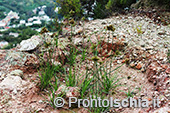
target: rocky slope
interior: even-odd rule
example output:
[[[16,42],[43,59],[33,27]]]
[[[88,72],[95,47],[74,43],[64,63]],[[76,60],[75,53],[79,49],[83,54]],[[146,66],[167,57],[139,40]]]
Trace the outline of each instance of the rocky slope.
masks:
[[[97,20],[86,22],[80,22],[73,27],[73,32],[71,32],[71,27],[66,25],[63,29],[62,35],[59,36],[59,50],[56,56],[62,53],[67,57],[67,52],[64,51],[64,48],[67,48],[70,43],[70,36],[72,33],[73,37],[71,40],[76,47],[77,45],[77,50],[81,52],[83,47],[87,47],[90,48],[91,42],[95,44],[100,40],[103,47],[97,47],[99,52],[99,56],[103,61],[109,57],[113,56],[113,65],[116,66],[126,62],[126,66],[120,69],[123,71],[119,71],[122,77],[132,76],[132,81],[127,79],[122,81],[121,80],[122,84],[126,84],[131,87],[139,87],[143,86],[142,92],[138,96],[151,100],[152,98],[159,97],[160,99],[161,108],[156,108],[156,111],[152,106],[146,109],[137,109],[121,108],[110,110],[113,111],[125,113],[130,112],[138,112],[143,113],[147,112],[162,113],[169,113],[170,99],[170,65],[168,62],[169,59],[167,55],[168,51],[168,48],[170,48],[170,26],[156,25],[154,21],[146,17],[138,17],[140,16],[133,17],[132,15],[120,16],[115,16],[105,19],[101,20]],[[3,50],[0,51],[0,86],[1,92],[0,96],[1,100],[0,108],[2,109],[1,112],[9,111],[14,112],[20,111],[21,112],[32,112],[36,111],[43,112],[49,112],[53,110],[44,102],[42,102],[43,98],[38,94],[39,89],[35,86],[38,79],[37,67],[39,66],[39,59],[36,55],[52,47],[50,45],[47,49],[44,45],[44,41],[47,44],[54,45],[55,41],[51,35],[45,35],[34,36],[27,40],[21,42],[17,47],[7,51]],[[53,58],[54,63],[61,61]],[[120,89],[127,91],[128,89],[124,87]],[[93,64],[89,63],[89,68]],[[60,112],[60,110],[56,110],[55,112]],[[110,52],[112,49],[114,52]],[[82,108],[81,110],[78,112],[82,112]],[[113,55],[118,54],[116,56]],[[120,96],[122,98],[124,97]]]

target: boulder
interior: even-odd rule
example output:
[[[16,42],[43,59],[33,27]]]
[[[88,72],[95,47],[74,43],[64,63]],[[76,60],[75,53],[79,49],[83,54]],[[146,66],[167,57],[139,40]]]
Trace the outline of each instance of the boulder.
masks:
[[[22,51],[31,51],[36,49],[39,45],[41,41],[42,40],[38,37],[40,36],[32,36],[30,39],[24,40],[20,43],[20,47],[19,50]]]

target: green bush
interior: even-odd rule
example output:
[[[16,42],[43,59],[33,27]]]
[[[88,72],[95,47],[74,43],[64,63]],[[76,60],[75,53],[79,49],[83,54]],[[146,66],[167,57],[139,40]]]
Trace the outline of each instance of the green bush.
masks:
[[[122,8],[130,6],[131,4],[136,2],[136,0],[109,0],[106,6],[106,9],[112,10],[116,8]]]
[[[104,18],[108,16],[109,14],[109,13],[105,7],[106,3],[107,5],[108,0],[103,1],[102,2],[100,1],[96,2],[96,6],[94,8],[94,18]]]
[[[106,17],[113,12],[114,9],[120,8],[124,8],[130,6],[131,4],[136,2],[136,0],[95,0],[97,1],[93,0],[88,1],[86,0],[56,0],[57,4],[62,8],[60,8],[58,13],[62,15],[66,18],[72,17],[74,18],[76,17],[80,19],[81,16],[84,15],[82,16],[92,17],[96,19],[97,18],[104,18]],[[87,14],[83,15],[83,10],[86,10],[87,12]],[[90,14],[90,12],[94,13],[95,14]],[[73,13],[70,13],[71,12]]]
[[[83,13],[81,5],[80,0],[56,0],[57,4],[61,7],[58,12],[58,13],[62,15],[66,18],[71,18],[69,17],[76,18],[80,18],[81,17]]]

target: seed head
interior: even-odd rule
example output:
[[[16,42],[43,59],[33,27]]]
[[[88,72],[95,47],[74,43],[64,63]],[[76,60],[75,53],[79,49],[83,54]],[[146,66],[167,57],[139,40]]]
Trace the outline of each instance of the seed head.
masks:
[[[84,15],[81,19],[83,22],[85,19]]]
[[[115,31],[115,29],[113,25],[108,25],[110,26],[106,26],[107,30],[114,31]]]
[[[45,27],[43,27],[40,32],[40,34],[43,34],[49,32],[47,28]]]
[[[98,62],[96,61],[101,61],[101,58],[97,56],[94,56],[90,59],[93,61]]]
[[[69,14],[74,15],[75,13],[75,11],[71,10],[69,13]]]
[[[74,19],[72,19],[68,22],[73,25],[75,24],[75,23]]]

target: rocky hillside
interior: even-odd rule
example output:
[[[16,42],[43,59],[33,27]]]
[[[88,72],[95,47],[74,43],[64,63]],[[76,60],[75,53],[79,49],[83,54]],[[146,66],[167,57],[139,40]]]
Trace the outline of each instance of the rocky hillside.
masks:
[[[170,63],[169,65],[170,56],[168,56],[168,49],[170,49],[170,26],[164,26],[161,24],[155,24],[154,21],[147,17],[128,15],[118,15],[120,16],[115,16],[105,19],[99,19],[87,22],[85,21],[81,21],[74,24],[73,20],[68,22],[72,25],[70,27],[65,20],[65,25],[62,30],[62,34],[57,37],[57,33],[50,35],[48,34],[46,29],[44,28],[40,35],[34,36],[27,40],[23,40],[17,47],[7,51],[3,50],[0,51],[0,90],[1,92],[0,97],[1,105],[0,103],[1,112],[9,111],[10,112],[33,112],[37,111],[42,112],[67,112],[62,109],[54,109],[49,106],[49,102],[45,102],[43,96],[49,100],[48,93],[50,92],[48,89],[41,91],[41,87],[36,84],[40,84],[40,79],[37,70],[41,70],[41,64],[45,65],[47,64],[41,60],[43,59],[47,62],[49,58],[51,58],[51,63],[56,66],[67,67],[71,65],[71,63],[76,64],[76,76],[84,75],[86,69],[91,70],[95,70],[94,64],[97,60],[104,64],[111,60],[111,65],[106,69],[110,69],[125,64],[117,73],[124,79],[117,82],[121,85],[125,85],[115,89],[110,95],[116,98],[127,98],[127,95],[119,90],[124,90],[126,93],[130,89],[137,88],[142,90],[133,93],[134,98],[140,98],[149,100],[150,104],[153,98],[159,97],[161,107],[154,109],[153,105],[148,108],[109,108],[109,112],[120,112],[125,113],[130,112],[138,113],[136,112],[144,113],[148,112],[155,113],[169,113],[170,99]],[[81,92],[76,89],[82,89],[78,84],[73,87],[67,87],[68,91],[64,93],[62,89],[67,86],[67,80],[64,74],[61,78],[59,72],[55,76],[59,77],[60,85],[55,95],[62,93],[64,94],[66,99],[71,96],[80,97]],[[88,112],[85,108],[76,109],[77,112],[84,113]],[[75,46],[77,55],[75,57],[71,50]],[[72,54],[75,62],[71,62],[69,58]],[[52,50],[55,54],[50,57],[48,57],[48,56]],[[97,56],[92,55],[97,51]],[[47,52],[47,55],[42,53]],[[70,82],[73,79],[69,79]],[[84,54],[82,53],[86,50]],[[93,75],[89,77],[95,76]]]

